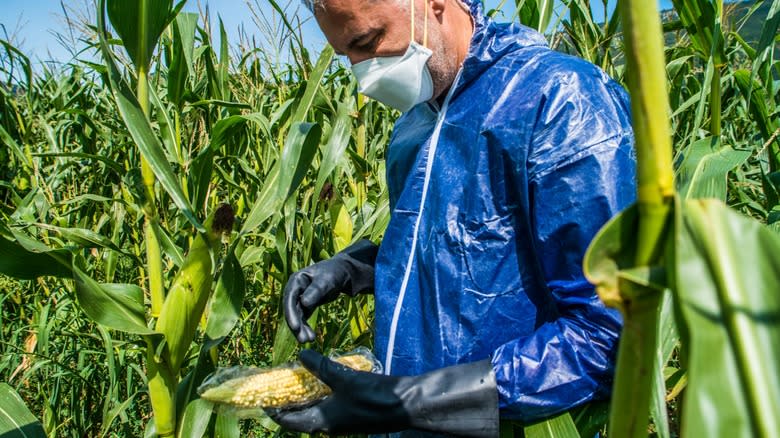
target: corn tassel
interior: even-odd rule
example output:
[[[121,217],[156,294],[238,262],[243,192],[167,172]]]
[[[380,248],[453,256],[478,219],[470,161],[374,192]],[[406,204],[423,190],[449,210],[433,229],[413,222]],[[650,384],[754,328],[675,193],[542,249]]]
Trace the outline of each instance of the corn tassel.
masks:
[[[165,335],[166,343],[163,355],[173,375],[177,375],[196,333],[202,315],[211,293],[214,263],[213,262],[214,254],[219,247],[222,234],[230,231],[234,220],[232,209],[227,205],[223,205],[205,221],[207,232],[198,234],[195,238],[182,266],[174,279],[164,303],[155,330]]]

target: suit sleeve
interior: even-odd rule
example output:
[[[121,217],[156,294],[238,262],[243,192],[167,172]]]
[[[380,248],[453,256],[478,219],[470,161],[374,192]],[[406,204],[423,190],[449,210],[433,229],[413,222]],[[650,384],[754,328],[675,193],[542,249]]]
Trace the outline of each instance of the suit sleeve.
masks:
[[[540,325],[532,335],[508,342],[495,350],[492,358],[499,394],[499,406],[503,417],[529,422],[563,412],[588,401],[607,397],[610,391],[622,321],[619,312],[605,307],[583,275],[582,260],[589,244],[599,229],[613,216],[633,202],[635,197],[635,159],[627,98],[622,88],[593,73],[565,77],[549,88],[539,112],[526,162],[528,185],[528,218],[538,265],[558,313],[558,318]]]

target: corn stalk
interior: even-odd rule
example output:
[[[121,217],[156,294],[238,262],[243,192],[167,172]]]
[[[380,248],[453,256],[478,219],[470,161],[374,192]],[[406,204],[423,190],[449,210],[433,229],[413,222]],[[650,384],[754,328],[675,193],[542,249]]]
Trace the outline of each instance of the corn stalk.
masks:
[[[632,112],[637,154],[639,229],[635,266],[657,266],[662,255],[669,216],[673,204],[674,182],[672,167],[672,149],[667,111],[668,104],[664,55],[660,18],[656,3],[633,0],[622,0],[619,5],[623,23],[627,63],[627,80],[632,99]],[[657,312],[660,296],[656,291],[642,288],[641,292],[627,303],[624,333],[630,335],[622,338],[618,369],[630,374],[616,376],[616,388],[623,389],[636,385],[638,394],[633,394],[629,391],[615,393],[612,406],[626,406],[632,402],[648,403],[649,379],[641,380],[642,373],[651,373],[655,347]],[[611,436],[643,436],[646,432],[646,404],[637,408],[641,416],[633,419],[629,416],[619,416],[620,409],[614,409],[610,429]],[[637,347],[633,356],[626,357],[627,349]],[[625,360],[636,361],[635,366],[620,362]]]
[[[657,344],[657,331],[659,306],[663,288],[657,280],[668,239],[670,214],[672,210],[675,190],[672,168],[670,131],[667,110],[666,77],[660,17],[655,3],[633,0],[621,0],[618,5],[623,23],[627,63],[627,80],[631,98],[633,124],[636,142],[638,191],[636,205],[613,220],[595,238],[585,258],[585,270],[589,279],[597,285],[597,292],[606,303],[623,311],[624,323],[618,354],[609,425],[609,436],[632,437],[646,437]],[[625,229],[636,228],[636,240],[628,243]],[[612,266],[607,260],[616,260]]]
[[[97,26],[101,32],[101,44],[109,72],[109,78],[119,110],[141,152],[141,171],[144,190],[143,211],[145,218],[144,233],[148,259],[152,317],[159,316],[156,327],[158,333],[146,336],[149,395],[154,413],[155,434],[163,437],[172,436],[177,432],[177,390],[181,366],[194,338],[212,290],[215,253],[219,248],[222,234],[229,232],[232,226],[233,214],[230,209],[221,208],[201,226],[195,219],[185,193],[165,157],[159,140],[150,128],[150,91],[148,73],[153,51],[163,31],[177,14],[178,9],[172,10],[172,1],[162,2],[142,1],[134,3],[100,0]],[[158,177],[174,200],[181,206],[184,214],[201,232],[194,239],[189,251],[172,283],[170,294],[166,297],[163,290],[162,254],[159,238],[162,232],[156,211],[155,184]],[[128,53],[136,68],[137,90],[134,97],[122,80],[106,41],[106,29],[103,16],[106,9],[114,27],[121,36]]]

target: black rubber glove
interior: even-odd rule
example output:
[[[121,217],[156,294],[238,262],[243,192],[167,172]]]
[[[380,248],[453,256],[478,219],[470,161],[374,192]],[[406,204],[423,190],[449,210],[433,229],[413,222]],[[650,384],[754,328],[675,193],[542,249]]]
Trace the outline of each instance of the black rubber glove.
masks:
[[[300,343],[313,341],[316,337],[313,329],[308,325],[307,320],[318,306],[334,300],[342,293],[352,296],[373,291],[374,282],[374,267],[378,246],[368,240],[361,240],[328,259],[307,267],[291,275],[284,289],[284,314],[289,327]]]
[[[498,411],[498,395],[492,365],[489,359],[478,362],[453,366],[432,371],[419,376],[401,377],[355,371],[328,359],[313,350],[303,350],[300,354],[300,360],[304,366],[330,387],[334,393],[318,403],[305,409],[268,412],[272,419],[286,429],[307,433],[322,432],[334,434],[386,433],[410,429],[461,436],[478,437],[497,437],[499,424]]]

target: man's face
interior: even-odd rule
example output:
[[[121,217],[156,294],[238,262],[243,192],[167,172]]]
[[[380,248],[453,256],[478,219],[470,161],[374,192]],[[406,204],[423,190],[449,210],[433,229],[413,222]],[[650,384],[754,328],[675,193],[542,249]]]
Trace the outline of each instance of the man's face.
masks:
[[[329,42],[338,54],[345,55],[353,65],[372,58],[404,55],[411,41],[411,18],[408,0],[324,0],[324,8],[317,10],[315,16],[320,27]],[[452,83],[457,73],[458,63],[447,34],[441,25],[441,17],[430,8],[431,0],[415,0],[415,41],[422,44],[424,29],[424,14],[428,14],[428,32],[427,45],[433,52],[428,64],[434,86],[433,98],[439,97]]]

